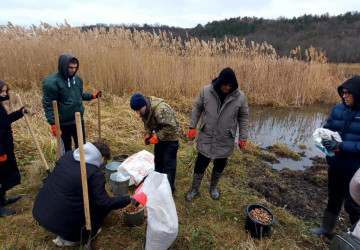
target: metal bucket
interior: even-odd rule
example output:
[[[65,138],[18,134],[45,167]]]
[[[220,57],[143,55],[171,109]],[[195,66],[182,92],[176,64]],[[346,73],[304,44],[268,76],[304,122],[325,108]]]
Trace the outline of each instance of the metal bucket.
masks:
[[[137,226],[138,226],[142,225],[145,219],[144,218],[144,213],[145,205],[139,212],[133,213],[129,213],[124,210],[123,209],[125,220],[125,224],[130,227]]]
[[[250,231],[251,236],[257,238],[261,238],[264,236],[270,236],[271,231],[271,227],[274,223],[275,222],[275,218],[271,211],[266,207],[262,205],[258,204],[252,204],[247,207],[247,215],[245,228],[249,233]],[[250,211],[257,208],[261,208],[265,210],[272,218],[271,222],[267,224],[261,223],[251,216]]]
[[[105,169],[106,177],[107,181],[110,181],[110,175],[115,172],[117,171],[117,169],[121,164],[121,162],[110,162],[112,163],[108,163],[105,167]]]
[[[130,174],[129,173],[125,171],[120,171],[122,172],[115,172],[110,175],[110,180],[113,194],[116,196],[126,196],[128,192],[130,178]]]

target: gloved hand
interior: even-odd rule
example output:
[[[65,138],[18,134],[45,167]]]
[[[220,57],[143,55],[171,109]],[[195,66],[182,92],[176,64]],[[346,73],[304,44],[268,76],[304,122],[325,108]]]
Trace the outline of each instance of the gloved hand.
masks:
[[[196,137],[196,129],[190,128],[188,134],[188,136],[189,140],[193,141]]]
[[[56,125],[51,125],[52,131],[54,136],[56,136],[57,135],[56,130]],[[60,129],[60,135],[62,135],[62,131]]]
[[[0,162],[5,162],[7,159],[7,155],[5,154],[3,155],[1,155],[0,158]]]
[[[323,139],[322,142],[321,142],[324,147],[329,151],[336,151],[334,152],[340,151],[341,143],[335,140],[333,136],[331,136],[332,139],[331,140]]]
[[[159,141],[156,136],[152,136],[148,135],[145,137],[145,144],[148,145],[153,144],[157,144]]]
[[[131,198],[131,204],[136,207],[138,207],[140,203],[138,201],[132,197]]]
[[[28,114],[28,111],[26,107],[25,106],[21,106],[23,107],[19,107],[21,108],[17,111],[20,111],[24,113],[24,114]]]
[[[241,149],[245,147],[246,147],[247,143],[247,141],[245,141],[239,140],[238,143],[239,148]]]
[[[93,95],[93,99],[94,99],[98,98],[102,96],[102,91],[100,90],[94,94]]]

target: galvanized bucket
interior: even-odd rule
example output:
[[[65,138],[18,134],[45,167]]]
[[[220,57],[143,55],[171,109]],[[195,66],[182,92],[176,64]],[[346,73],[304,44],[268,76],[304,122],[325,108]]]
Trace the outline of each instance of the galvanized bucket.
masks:
[[[120,171],[122,172],[115,172],[110,175],[110,180],[113,193],[116,196],[126,196],[128,192],[129,183],[130,179],[130,175],[129,173],[125,171]]]

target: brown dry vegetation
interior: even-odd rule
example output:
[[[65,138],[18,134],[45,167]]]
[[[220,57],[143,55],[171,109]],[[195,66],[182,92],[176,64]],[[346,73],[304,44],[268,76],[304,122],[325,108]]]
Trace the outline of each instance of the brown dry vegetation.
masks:
[[[19,93],[25,105],[31,108],[30,119],[46,159],[52,168],[56,159],[56,142],[46,121],[41,105],[41,85],[44,78],[56,71],[58,55],[65,52],[74,53],[80,60],[79,75],[83,77],[85,91],[91,92],[101,88],[104,92],[102,107],[102,136],[111,147],[113,154],[132,154],[144,148],[152,152],[152,147],[143,146],[143,126],[140,119],[129,107],[129,97],[135,91],[164,98],[175,110],[182,126],[177,175],[178,196],[175,201],[179,218],[179,235],[171,249],[322,249],[327,246],[323,241],[307,232],[308,226],[314,226],[317,221],[305,221],[290,214],[285,208],[276,206],[266,201],[262,195],[248,186],[250,180],[247,172],[260,164],[259,159],[275,156],[260,154],[257,147],[250,143],[245,152],[236,152],[230,161],[220,185],[222,196],[221,201],[213,201],[208,195],[209,172],[201,188],[201,196],[191,203],[185,201],[184,197],[190,185],[196,150],[186,139],[190,111],[196,95],[201,87],[207,84],[226,66],[234,67],[242,90],[246,93],[251,104],[287,106],[299,106],[320,101],[334,103],[339,100],[334,88],[346,79],[337,66],[325,63],[323,54],[309,49],[307,62],[296,59],[299,52],[294,51],[293,58],[278,58],[274,49],[268,44],[253,44],[249,47],[235,38],[219,42],[215,40],[207,42],[192,38],[183,41],[166,33],[157,34],[111,28],[110,32],[100,29],[82,33],[79,28],[73,28],[66,24],[53,27],[46,24],[28,29],[10,25],[0,27],[0,78],[9,83],[13,93]],[[26,123],[22,120],[13,124],[16,152],[22,176],[22,184],[11,190],[10,194],[25,193],[24,198],[12,206],[19,214],[13,217],[0,219],[0,246],[5,249],[55,249],[51,240],[56,236],[39,227],[32,217],[31,211],[35,197],[42,184],[41,179],[45,174],[34,144],[26,128]],[[126,228],[121,211],[113,211],[104,223],[103,231],[94,242],[94,249],[143,249],[146,238],[146,222],[142,227]],[[244,231],[246,206],[251,203],[262,203],[275,213],[276,221],[271,237],[260,240],[253,239]],[[97,101],[86,102],[85,122],[87,141],[97,140]],[[4,104],[9,111],[17,109],[20,103],[14,98]]]

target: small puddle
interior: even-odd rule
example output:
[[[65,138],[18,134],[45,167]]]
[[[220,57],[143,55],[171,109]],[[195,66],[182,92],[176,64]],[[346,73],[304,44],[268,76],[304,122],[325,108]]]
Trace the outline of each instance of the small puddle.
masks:
[[[296,152],[304,152],[305,154],[301,161],[296,161],[286,158],[277,158],[281,162],[277,164],[271,164],[272,167],[279,170],[286,167],[286,168],[298,170],[303,170],[308,167],[312,166],[312,162],[309,158],[316,156],[324,157],[324,153],[315,147],[315,144],[312,138],[312,134],[316,128],[322,127],[325,123],[330,114],[331,110],[334,107],[330,105],[318,105],[320,104],[297,109],[265,107],[251,106],[249,107],[250,117],[250,125],[249,129],[250,135],[250,140],[263,149],[277,142],[285,145]],[[306,146],[305,150],[300,148],[301,145]]]

